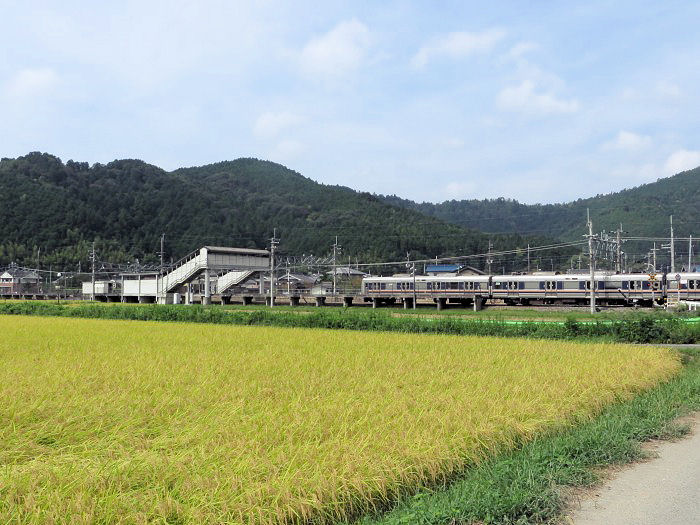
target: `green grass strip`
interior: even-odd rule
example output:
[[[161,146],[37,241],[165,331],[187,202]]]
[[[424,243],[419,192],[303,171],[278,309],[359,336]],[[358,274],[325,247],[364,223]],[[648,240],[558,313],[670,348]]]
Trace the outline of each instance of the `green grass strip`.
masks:
[[[674,422],[678,417],[700,409],[700,350],[688,350],[683,353],[685,367],[676,378],[630,400],[607,408],[596,418],[572,429],[533,440],[515,451],[497,457],[465,472],[461,478],[446,486],[425,490],[403,500],[388,513],[363,518],[355,525],[380,525],[466,523],[509,524],[553,523],[559,518],[566,505],[563,487],[590,486],[599,481],[595,468],[628,463],[646,457],[640,445],[645,440],[674,438],[687,434],[689,427]]]
[[[33,302],[0,303],[0,314],[31,315],[134,320],[192,322],[220,324],[295,327],[441,334],[491,336],[642,343],[668,343],[683,344],[700,342],[700,323],[685,323],[683,318],[640,315],[613,322],[602,321],[581,322],[569,317],[564,323],[516,323],[505,321],[460,319],[452,317],[427,318],[413,317],[396,317],[386,312],[373,310],[322,309],[302,315],[292,312],[277,312],[266,310],[243,311],[223,309],[215,306],[185,305],[108,305],[92,303],[73,305]]]

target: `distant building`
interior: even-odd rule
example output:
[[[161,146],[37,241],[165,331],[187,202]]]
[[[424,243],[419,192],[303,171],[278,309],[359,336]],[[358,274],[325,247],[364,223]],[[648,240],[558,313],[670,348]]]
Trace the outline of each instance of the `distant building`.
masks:
[[[8,295],[37,293],[41,290],[39,289],[40,279],[38,273],[32,270],[28,270],[20,268],[15,265],[10,265],[0,276],[0,294],[4,294]]]
[[[473,275],[484,275],[484,272],[476,268],[470,266],[457,264],[431,264],[425,266],[425,274],[431,276],[450,276]]]
[[[358,269],[355,269],[351,267],[336,267],[335,270],[330,270],[332,271],[328,273],[332,276],[335,271],[336,276],[354,277],[358,277],[362,278],[370,275]]]
[[[277,283],[278,291],[285,294],[288,288],[290,292],[309,292],[318,280],[318,276],[311,275],[300,273],[291,273],[287,274],[285,273],[277,278]],[[269,278],[267,282],[269,283]]]

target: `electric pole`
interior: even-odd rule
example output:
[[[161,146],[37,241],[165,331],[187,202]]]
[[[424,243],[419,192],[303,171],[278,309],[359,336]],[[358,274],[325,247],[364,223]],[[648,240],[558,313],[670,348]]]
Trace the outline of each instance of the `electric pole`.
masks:
[[[164,266],[164,244],[165,236],[164,232],[161,236],[160,243],[160,253],[159,251],[160,259],[160,270],[161,274],[163,274]]]
[[[487,273],[491,276],[491,266],[493,262],[492,254],[493,244],[491,240],[489,240],[488,249],[488,254],[486,262],[487,262],[487,269],[488,269]]]
[[[528,242],[527,249],[527,273],[530,274],[530,246]]]
[[[675,244],[673,224],[673,217],[671,214],[670,219],[670,243],[662,246],[663,249],[668,249],[670,252],[670,271],[671,273],[675,272]]]
[[[622,233],[627,233],[622,230],[622,225],[621,223],[617,231],[616,246],[616,269],[617,273],[622,273],[623,268],[622,261],[622,254],[621,247],[622,241],[621,237]]]
[[[595,264],[593,228],[589,210],[587,210],[588,241],[589,253],[590,281],[590,310],[591,314],[595,314],[595,277],[594,272]]]
[[[670,219],[670,226],[671,238],[670,242],[671,258],[671,272],[674,273],[675,271],[675,251],[674,238],[673,221],[673,217],[671,214]]]
[[[687,270],[688,272],[692,272],[692,248],[693,250],[692,241],[692,233],[689,237],[689,249],[688,262],[688,266]]]
[[[654,242],[652,252],[653,261],[652,268],[652,272],[656,273],[657,263],[656,253],[657,254],[656,242]]]
[[[276,238],[276,227],[273,230],[273,235],[270,241],[270,307],[272,308],[274,305],[275,296],[274,295],[274,272],[275,264],[274,260],[276,247],[279,243],[279,239]]]
[[[95,250],[95,244],[94,240],[92,244],[91,263],[91,275],[92,295],[91,300],[94,301],[95,299],[95,261],[96,257]]]
[[[333,274],[333,296],[335,296],[337,291],[337,265],[336,267],[337,256],[340,251],[341,247],[338,243],[338,238],[336,235],[335,242],[332,246],[333,250],[333,258],[332,262]]]

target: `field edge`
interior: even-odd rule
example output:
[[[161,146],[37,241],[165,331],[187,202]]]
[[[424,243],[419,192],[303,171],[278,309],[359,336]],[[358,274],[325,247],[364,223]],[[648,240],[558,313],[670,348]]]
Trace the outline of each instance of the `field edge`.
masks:
[[[390,509],[367,515],[349,523],[356,525],[384,525],[461,523],[500,524],[558,523],[568,507],[571,489],[594,486],[604,481],[599,472],[601,468],[632,463],[647,458],[642,446],[645,441],[675,439],[686,435],[691,429],[678,419],[700,409],[700,349],[684,349],[681,353],[683,368],[677,376],[626,401],[607,407],[592,420],[567,429],[538,437],[518,449],[495,457],[469,470],[462,476],[446,485],[406,496]]]

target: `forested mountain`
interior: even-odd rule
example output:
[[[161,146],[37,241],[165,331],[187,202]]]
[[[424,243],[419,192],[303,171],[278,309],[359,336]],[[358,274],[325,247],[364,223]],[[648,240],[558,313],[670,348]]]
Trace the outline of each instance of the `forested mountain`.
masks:
[[[142,262],[155,262],[161,234],[166,234],[166,260],[177,259],[204,244],[264,248],[276,227],[282,253],[325,255],[337,236],[343,248],[340,260],[404,260],[408,251],[415,258],[486,252],[489,237],[473,230],[449,224],[416,211],[390,205],[367,193],[360,193],[344,187],[322,185],[275,163],[253,159],[243,159],[168,172],[138,160],[118,160],[105,165],[69,161],[64,164],[59,158],[45,153],[32,153],[23,157],[0,160],[0,265],[14,261],[21,264],[59,267],[81,261],[85,269],[91,244],[95,240],[100,261],[125,262],[138,258]],[[495,248],[525,246],[528,240],[515,235],[492,236]]]
[[[682,236],[693,234],[700,236],[700,167],[656,182],[614,193],[592,197],[562,204],[527,205],[508,199],[446,201],[439,204],[427,203],[418,203],[393,196],[382,197],[385,202],[421,212],[457,225],[473,228],[486,232],[502,232],[544,235],[566,240],[578,240],[586,231],[586,210],[590,209],[595,231],[617,229],[621,223],[624,230],[635,236],[669,236],[669,216],[673,214],[675,234]]]

